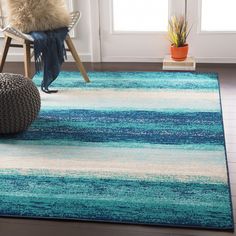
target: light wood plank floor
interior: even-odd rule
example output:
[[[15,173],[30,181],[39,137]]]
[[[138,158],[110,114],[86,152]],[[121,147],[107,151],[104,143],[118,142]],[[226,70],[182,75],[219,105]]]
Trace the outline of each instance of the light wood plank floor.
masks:
[[[62,236],[66,235],[73,236],[77,235],[88,236],[124,236],[128,235],[143,236],[179,236],[183,235],[194,236],[236,236],[236,232],[234,233],[221,232],[197,230],[193,230],[169,228],[124,225],[72,222],[47,221],[31,220],[4,219],[0,219],[0,236],[13,236],[17,235],[32,236],[49,236],[53,235]],[[198,66],[198,72],[218,72],[219,74],[221,90],[223,111],[227,151],[229,167],[231,183],[234,214],[236,216],[236,108],[236,65],[210,64],[202,64]],[[105,63],[103,64],[98,63],[94,64],[86,64],[86,67],[91,70],[108,70],[112,71],[123,70],[131,70],[158,71],[162,68],[160,64],[150,63],[146,64],[142,63]],[[21,63],[9,63],[6,68],[7,71],[22,73]],[[68,64],[63,68],[71,70],[77,70],[73,64]]]

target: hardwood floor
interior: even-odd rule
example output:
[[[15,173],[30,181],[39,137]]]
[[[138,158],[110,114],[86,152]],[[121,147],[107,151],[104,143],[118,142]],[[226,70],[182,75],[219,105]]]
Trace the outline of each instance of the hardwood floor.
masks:
[[[183,229],[153,227],[110,224],[95,223],[48,221],[32,220],[5,219],[1,218],[0,221],[0,236],[12,236],[19,235],[30,236],[53,235],[62,236],[67,235],[72,236],[76,235],[89,236],[133,236],[131,235],[140,236],[179,236],[183,235],[194,236],[227,236],[236,235],[236,233],[219,232],[211,231]],[[226,143],[232,194],[234,213],[234,217],[236,214],[236,111],[235,107],[236,95],[236,64],[200,64],[196,66],[198,72],[215,72],[219,73],[223,109],[224,123],[226,138]],[[104,71],[161,71],[161,64],[151,63],[93,63],[95,64],[86,63],[86,68],[89,70]],[[5,71],[15,73],[23,73],[23,64],[19,63],[7,63]],[[75,65],[71,63],[67,63],[63,68],[67,70],[76,71]]]

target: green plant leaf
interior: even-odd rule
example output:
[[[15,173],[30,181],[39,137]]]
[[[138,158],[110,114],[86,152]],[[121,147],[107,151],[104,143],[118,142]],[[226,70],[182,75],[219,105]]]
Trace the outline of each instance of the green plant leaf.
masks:
[[[184,16],[177,16],[173,15],[169,20],[168,33],[169,42],[170,40],[171,44],[177,47],[181,47],[185,45],[186,43],[186,41],[192,28],[188,29],[188,23],[185,18]]]

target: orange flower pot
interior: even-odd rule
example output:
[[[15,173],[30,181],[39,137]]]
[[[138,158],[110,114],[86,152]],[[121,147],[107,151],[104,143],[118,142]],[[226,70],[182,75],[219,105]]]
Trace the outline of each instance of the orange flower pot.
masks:
[[[172,59],[176,61],[183,61],[187,58],[189,47],[187,43],[186,45],[185,45],[182,47],[176,47],[172,45],[170,48],[171,54]]]

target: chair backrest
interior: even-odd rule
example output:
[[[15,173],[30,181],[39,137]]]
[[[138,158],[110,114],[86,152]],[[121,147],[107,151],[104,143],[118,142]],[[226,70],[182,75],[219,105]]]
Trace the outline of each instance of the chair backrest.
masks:
[[[81,17],[81,12],[79,11],[74,11],[76,12],[71,12],[70,15],[71,19],[69,27],[69,31],[73,30],[73,29],[78,23]]]
[[[0,1],[0,28],[4,28],[7,24],[6,8],[5,3],[7,1],[1,0]]]
[[[5,22],[3,14],[2,5],[0,1],[0,28],[4,28],[4,23],[5,25],[4,20]]]

